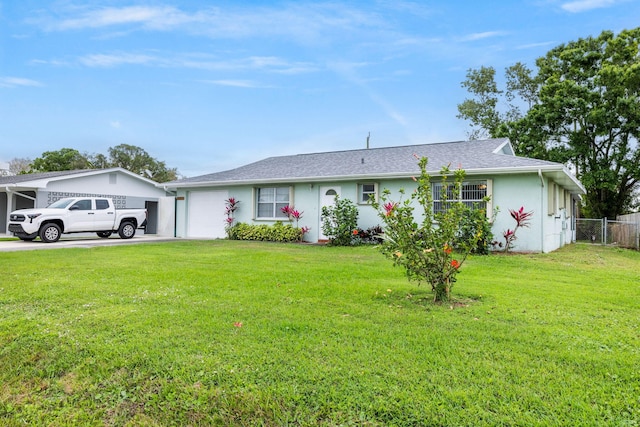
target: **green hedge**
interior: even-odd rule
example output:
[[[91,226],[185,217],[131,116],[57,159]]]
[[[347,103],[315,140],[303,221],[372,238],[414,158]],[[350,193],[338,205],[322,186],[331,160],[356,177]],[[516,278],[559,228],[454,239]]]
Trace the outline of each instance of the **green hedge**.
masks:
[[[280,222],[277,222],[273,225],[253,225],[242,223],[238,223],[229,230],[229,238],[233,240],[254,240],[280,242],[297,242],[302,240],[302,229],[293,227],[291,224],[284,225]]]

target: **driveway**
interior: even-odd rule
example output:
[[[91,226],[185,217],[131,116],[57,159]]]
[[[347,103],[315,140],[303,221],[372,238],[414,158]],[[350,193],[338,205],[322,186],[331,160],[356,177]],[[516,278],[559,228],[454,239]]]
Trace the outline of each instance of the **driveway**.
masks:
[[[18,240],[4,241],[0,241],[0,252],[53,249],[68,248],[88,248],[100,246],[107,246],[129,244],[137,244],[162,242],[175,240],[175,238],[169,237],[160,237],[153,235],[137,235],[130,239],[120,239],[117,235],[106,239],[96,237],[93,233],[90,235],[80,235],[63,236],[58,242],[52,243],[42,243],[39,239],[29,242]]]

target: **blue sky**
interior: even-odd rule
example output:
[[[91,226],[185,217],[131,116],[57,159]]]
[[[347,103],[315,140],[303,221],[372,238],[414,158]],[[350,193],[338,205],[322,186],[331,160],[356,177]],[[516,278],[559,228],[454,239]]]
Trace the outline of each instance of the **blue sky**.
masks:
[[[467,139],[468,124],[456,118],[457,106],[468,95],[460,86],[468,69],[491,65],[500,71],[518,61],[533,65],[536,58],[559,44],[611,30],[615,32],[639,26],[640,4],[639,0],[409,1],[398,0],[362,1],[247,1],[151,0],[145,1],[95,0],[0,0],[0,165],[16,157],[36,158],[46,151],[73,148],[89,153],[107,153],[108,148],[122,143],[138,146],[187,177],[228,169],[270,156],[363,148],[370,132],[370,147],[416,144]]]

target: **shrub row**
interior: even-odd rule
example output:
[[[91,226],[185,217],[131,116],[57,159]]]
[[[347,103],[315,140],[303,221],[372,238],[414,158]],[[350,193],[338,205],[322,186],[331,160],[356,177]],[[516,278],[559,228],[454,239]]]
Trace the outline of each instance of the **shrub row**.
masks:
[[[303,233],[301,229],[294,227],[290,224],[284,225],[279,221],[272,225],[251,225],[243,223],[238,223],[229,229],[229,238],[232,240],[255,240],[262,241],[285,242],[297,242],[302,240]]]

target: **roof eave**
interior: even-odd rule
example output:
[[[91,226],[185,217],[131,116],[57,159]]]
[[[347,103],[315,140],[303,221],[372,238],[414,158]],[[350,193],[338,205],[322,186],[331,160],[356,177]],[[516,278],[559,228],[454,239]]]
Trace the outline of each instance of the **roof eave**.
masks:
[[[268,184],[313,183],[328,181],[336,182],[337,181],[344,181],[387,178],[387,179],[402,178],[408,178],[417,174],[400,173],[393,173],[391,174],[370,174],[352,175],[330,176],[300,177],[275,178],[259,179],[232,180],[226,181],[212,181],[194,182],[175,184],[160,185],[170,190],[174,190],[186,188],[217,187]]]
[[[85,172],[80,171],[79,173],[48,178],[47,177],[46,182],[63,180],[71,178],[80,178],[88,176],[103,174],[108,173],[119,172],[132,177],[146,182],[155,186],[156,186],[157,182],[120,167],[114,167],[112,168],[101,169],[93,170],[88,170]]]
[[[75,173],[43,178],[35,178],[31,180],[26,180],[14,183],[10,183],[0,184],[0,186],[11,185],[16,185],[25,189],[46,189],[50,182],[62,181],[70,179],[75,179],[90,176],[108,173],[119,172],[132,177],[146,182],[154,186],[158,183],[121,167],[114,167],[116,168],[99,169],[95,169],[83,171],[82,170]]]

